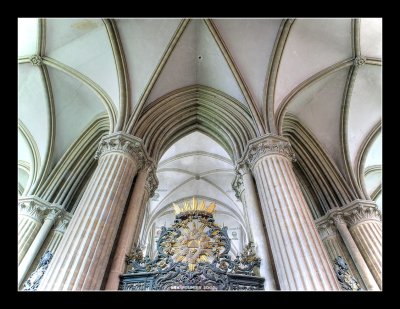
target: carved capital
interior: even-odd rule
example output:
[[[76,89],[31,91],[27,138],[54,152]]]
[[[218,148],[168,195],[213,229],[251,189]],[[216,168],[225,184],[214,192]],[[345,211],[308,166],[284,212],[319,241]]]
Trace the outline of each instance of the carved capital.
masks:
[[[70,219],[64,217],[60,217],[56,222],[56,224],[54,230],[63,234],[66,230],[70,221]]]
[[[43,64],[43,60],[41,56],[37,55],[31,55],[29,59],[32,65],[37,66],[41,66]]]
[[[349,226],[350,227],[351,227],[359,223],[367,221],[376,221],[380,222],[381,220],[381,214],[378,208],[374,205],[357,204],[356,207],[352,207],[352,208],[344,212],[344,215]]]
[[[49,220],[53,221],[57,219],[57,217],[61,214],[62,210],[58,207],[52,206],[54,207],[47,208],[45,212],[46,218],[45,216],[45,220]]]
[[[339,213],[334,213],[330,216],[334,223],[337,224],[346,224],[346,221],[344,215],[342,213],[338,212]]]
[[[244,159],[251,169],[253,169],[255,163],[260,159],[266,156],[271,155],[283,155],[291,161],[295,161],[295,155],[293,151],[289,141],[283,137],[272,134],[268,134],[264,136],[250,141],[245,152]]]
[[[364,57],[359,56],[354,58],[354,62],[353,62],[356,67],[359,67],[365,64],[366,62],[366,58]]]
[[[63,234],[68,226],[69,223],[72,217],[71,213],[68,212],[64,210],[63,210],[58,213],[57,219],[54,226],[54,230],[59,232]]]
[[[154,195],[155,191],[158,187],[159,182],[156,175],[155,170],[156,169],[152,169],[149,174],[146,180],[145,186],[145,190],[148,192],[149,196],[149,198],[152,198]]]
[[[36,197],[29,197],[27,198],[21,198],[19,201],[18,206],[19,208],[18,213],[19,215],[23,215],[28,217],[39,222],[42,222],[45,217],[46,217],[49,206],[47,202],[43,201]]]
[[[117,132],[107,136],[103,137],[99,144],[98,148],[95,155],[95,159],[99,159],[104,155],[110,153],[121,153],[126,154],[132,157],[137,163],[140,170],[145,164],[147,160],[147,155],[142,143],[142,140],[138,138],[121,132]]]
[[[334,224],[334,221],[330,219],[320,223],[317,227],[317,228],[322,240],[324,240],[330,237],[332,237],[338,235],[338,233],[337,229]]]

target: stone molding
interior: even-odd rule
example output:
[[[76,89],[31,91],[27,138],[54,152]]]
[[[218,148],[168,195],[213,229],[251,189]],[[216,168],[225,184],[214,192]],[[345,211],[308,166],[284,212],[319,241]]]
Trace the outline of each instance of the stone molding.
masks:
[[[147,177],[145,185],[145,189],[148,193],[149,194],[149,198],[151,198],[154,196],[155,192],[158,187],[159,182],[156,173],[156,167],[152,166],[150,171]]]
[[[250,140],[247,145],[243,157],[236,164],[245,168],[245,163],[251,169],[253,169],[256,162],[257,162],[262,158],[269,155],[283,155],[291,161],[296,161],[295,156],[290,143],[286,138],[270,133],[255,139]]]
[[[329,221],[347,225],[351,227],[365,221],[375,221],[382,222],[382,216],[379,210],[376,205],[373,201],[360,200],[356,200],[351,203],[343,207],[332,209],[329,211],[322,217],[315,220],[317,227],[321,226]]]
[[[236,175],[231,185],[232,185],[232,189],[234,190],[236,198],[240,200],[241,200],[241,194],[243,193],[244,189],[243,179],[242,174],[237,171],[236,170]]]
[[[118,132],[103,137],[100,142],[97,150],[95,154],[95,159],[99,159],[103,156],[110,153],[121,153],[129,156],[137,162],[139,170],[140,169],[144,168],[148,162],[154,161],[149,158],[146,152],[145,148],[141,139],[131,135],[122,132]]]

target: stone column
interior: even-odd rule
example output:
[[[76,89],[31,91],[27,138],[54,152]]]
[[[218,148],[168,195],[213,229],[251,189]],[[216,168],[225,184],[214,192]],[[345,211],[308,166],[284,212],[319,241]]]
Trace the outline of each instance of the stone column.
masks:
[[[137,241],[135,238],[138,228],[140,232],[141,220],[143,219],[140,214],[144,213],[143,207],[143,200],[148,198],[148,192],[146,188],[148,185],[148,179],[153,177],[151,174],[148,178],[149,172],[149,168],[146,167],[139,172],[136,180],[135,187],[130,200],[125,218],[118,241],[112,264],[105,288],[105,290],[118,290],[119,283],[120,279],[119,276],[124,273],[126,264],[125,263],[125,256],[130,254],[133,243]]]
[[[40,228],[42,224],[44,212],[47,206],[44,202],[35,197],[28,197],[19,199],[18,210],[18,264],[20,264],[25,255],[33,241]]]
[[[25,255],[23,259],[18,268],[18,286],[21,284],[32,263],[34,260],[54,223],[57,216],[60,211],[60,209],[56,207],[52,207],[46,211],[46,216],[44,222],[40,228],[34,240]]]
[[[61,239],[62,239],[67,228],[72,216],[68,213],[65,213],[56,221],[54,229],[50,232],[48,243],[44,247],[42,251],[44,251],[38,257],[40,258],[44,253],[47,250],[51,251],[54,254],[59,246]]]
[[[54,227],[49,233],[40,250],[37,254],[29,269],[28,274],[29,275],[34,271],[39,263],[40,259],[47,250],[48,250],[54,255],[63,236],[70,220],[72,216],[69,212],[62,211],[60,215],[58,215],[56,221],[55,219]],[[25,276],[25,280],[26,280],[28,276]]]
[[[291,161],[295,158],[289,142],[285,138],[271,134],[250,141],[244,154],[245,162],[251,167],[256,182],[274,261],[281,290],[341,290],[323,244],[319,236],[310,212],[293,170]]]
[[[130,135],[119,132],[103,137],[95,156],[99,159],[98,165],[92,176],[65,234],[61,241],[58,249],[55,253],[47,271],[42,280],[38,290],[99,290],[101,286],[120,222],[134,177],[138,169],[140,169],[146,156],[141,140]]]
[[[366,289],[364,282],[350,254],[342,240],[334,223],[334,219],[323,217],[316,220],[317,228],[320,234],[320,236],[324,244],[333,266],[334,261],[338,256],[342,256],[346,261],[349,267],[351,275],[355,277],[362,288]]]
[[[353,238],[348,229],[342,213],[335,213],[331,215],[335,223],[335,225],[341,236],[360,274],[368,290],[379,290],[378,286],[371,273]]]
[[[277,290],[276,284],[274,276],[273,261],[271,256],[262,214],[253,178],[249,169],[247,166],[242,164],[238,166],[239,175],[237,185],[243,184],[243,190],[242,190],[244,197],[246,210],[250,224],[251,233],[258,255],[261,259],[260,272],[260,276],[265,278],[264,289],[268,291],[273,290]],[[241,191],[239,187],[237,191]]]
[[[356,201],[347,207],[344,213],[351,235],[354,240],[366,263],[380,289],[382,289],[382,229],[381,214],[375,203],[371,201]]]

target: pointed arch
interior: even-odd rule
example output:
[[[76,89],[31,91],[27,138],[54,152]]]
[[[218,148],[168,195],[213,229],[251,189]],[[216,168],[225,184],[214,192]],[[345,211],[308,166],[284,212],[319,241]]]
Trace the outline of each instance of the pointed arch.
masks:
[[[380,120],[372,129],[366,137],[362,143],[360,147],[356,156],[355,169],[356,180],[366,197],[370,196],[369,195],[365,183],[364,179],[365,175],[365,162],[368,155],[369,151],[380,134],[382,125]]]
[[[185,87],[169,93],[157,100],[147,106],[133,130],[132,134],[142,139],[146,147],[149,154],[154,160],[158,161],[162,155],[171,145],[184,136],[197,130],[212,138],[224,148],[234,162],[240,158],[248,141],[257,136],[256,129],[249,110],[245,108],[242,104],[235,99],[219,91],[212,88],[200,85],[192,85],[194,86]]]
[[[355,195],[336,166],[312,134],[293,116],[287,114],[283,123],[283,135],[289,138],[297,157],[297,166],[302,172],[310,183],[322,209],[313,211],[313,213],[321,213],[321,217],[332,208],[341,207],[356,199]]]

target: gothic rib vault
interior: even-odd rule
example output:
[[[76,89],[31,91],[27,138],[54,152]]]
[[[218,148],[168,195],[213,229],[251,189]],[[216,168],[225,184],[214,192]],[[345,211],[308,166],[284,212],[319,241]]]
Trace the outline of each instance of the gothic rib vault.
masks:
[[[19,289],[35,269],[46,249],[54,251],[48,270],[59,275],[49,274],[43,289],[96,289],[115,288],[115,276],[121,272],[122,247],[129,251],[137,243],[153,255],[160,227],[173,221],[172,204],[194,196],[219,204],[215,219],[228,226],[234,254],[239,254],[249,240],[258,239],[258,250],[264,252],[260,271],[266,279],[266,289],[308,290],[333,289],[331,274],[320,278],[313,278],[313,271],[329,269],[328,263],[339,255],[343,256],[363,289],[381,289],[381,215],[372,215],[373,204],[382,212],[381,113],[382,19],[305,19],[22,19],[18,19],[18,180],[19,214],[18,247]],[[250,146],[265,136],[267,144],[277,136],[288,139],[297,161],[291,162],[269,148],[255,164],[249,162]],[[288,215],[292,225],[279,230],[287,221],[274,220],[273,209],[287,205],[288,213],[282,207],[282,216]],[[116,138],[103,141],[112,151],[108,154],[99,146],[100,140],[108,135]],[[297,245],[308,234],[313,240],[308,249]],[[80,252],[84,247],[89,252],[75,260],[70,254]],[[280,247],[290,241],[293,247],[284,254]],[[290,191],[270,190],[271,185],[284,187]],[[111,176],[124,178],[114,182],[101,178]],[[336,211],[343,211],[343,220],[338,222]],[[59,272],[61,263],[66,263],[65,274]],[[307,222],[307,227],[295,222],[302,218]],[[135,225],[134,231],[125,227],[125,223]],[[301,260],[300,254],[309,254],[309,259]],[[70,249],[71,253],[61,250],[59,244]],[[300,268],[299,277],[291,276]],[[95,184],[106,191],[96,191]]]

